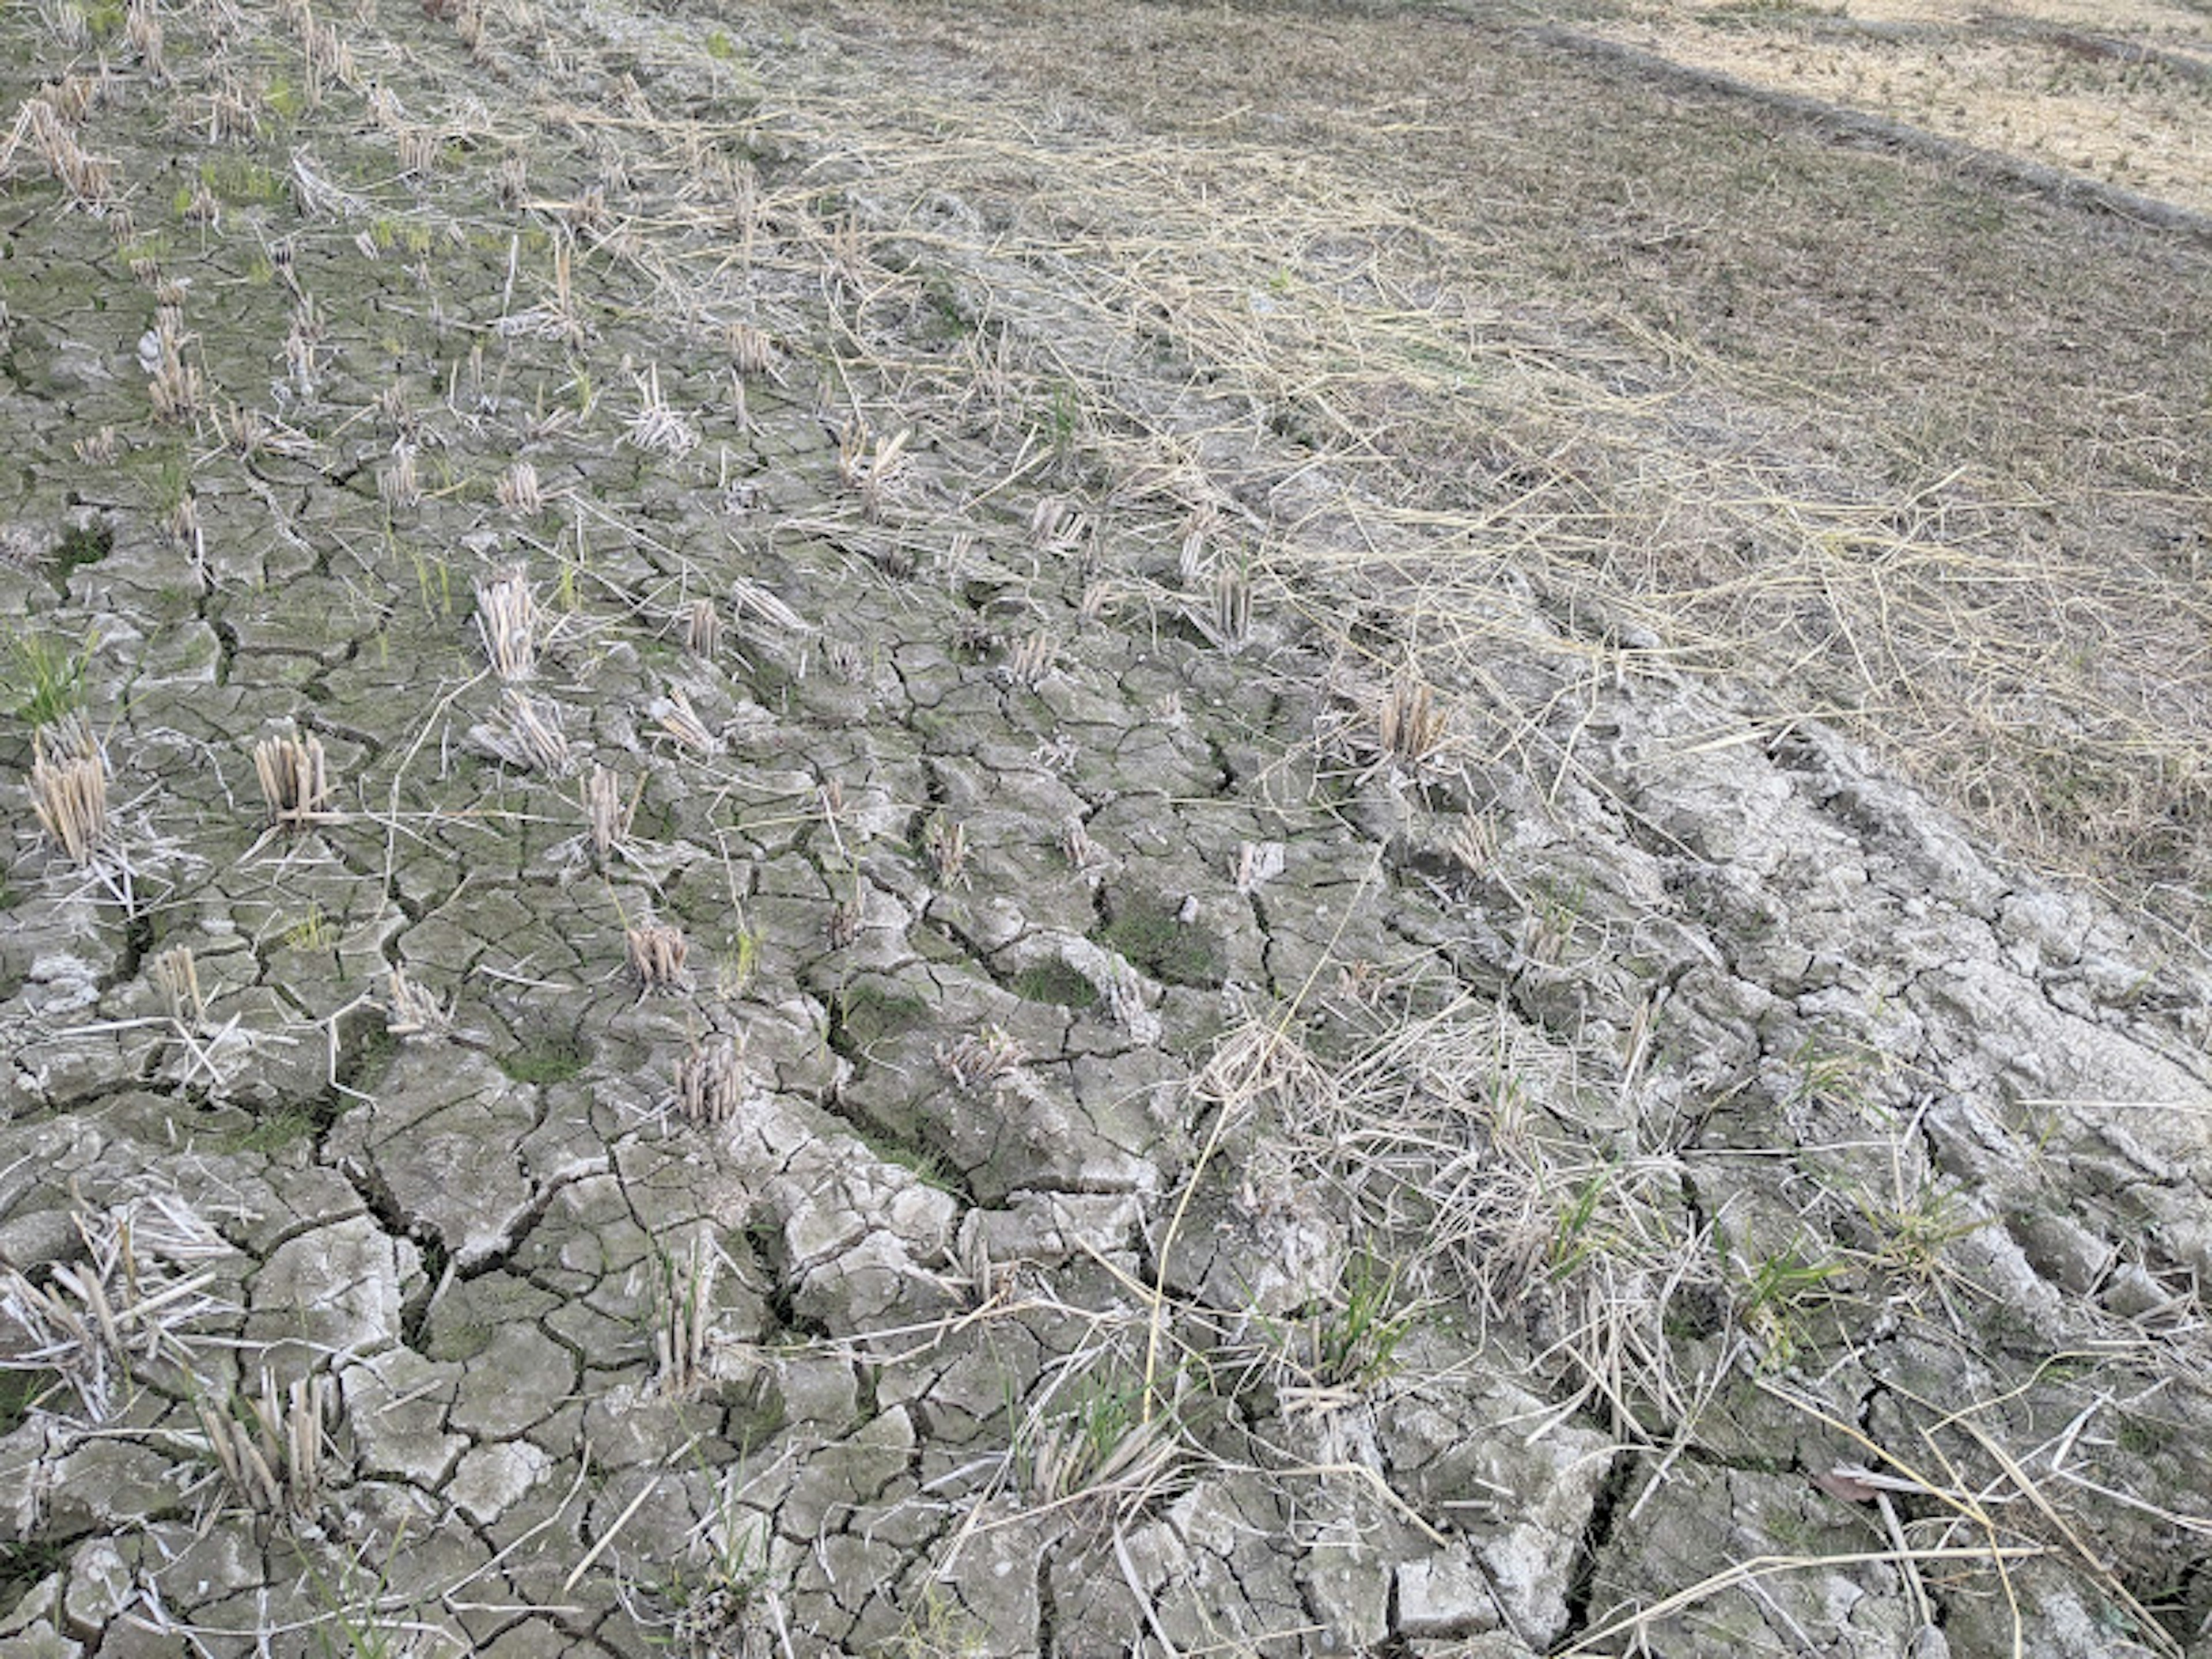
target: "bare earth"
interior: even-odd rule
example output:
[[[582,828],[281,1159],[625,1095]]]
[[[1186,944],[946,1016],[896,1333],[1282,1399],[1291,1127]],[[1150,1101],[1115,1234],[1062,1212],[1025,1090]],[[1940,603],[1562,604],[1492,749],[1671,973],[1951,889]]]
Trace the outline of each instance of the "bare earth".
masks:
[[[2212,17],[2199,5],[1254,4],[876,0],[750,6],[52,0],[0,14],[0,806],[14,831],[0,895],[0,1659],[309,1654],[644,1659],[645,1655],[2188,1656],[2212,1654]]]

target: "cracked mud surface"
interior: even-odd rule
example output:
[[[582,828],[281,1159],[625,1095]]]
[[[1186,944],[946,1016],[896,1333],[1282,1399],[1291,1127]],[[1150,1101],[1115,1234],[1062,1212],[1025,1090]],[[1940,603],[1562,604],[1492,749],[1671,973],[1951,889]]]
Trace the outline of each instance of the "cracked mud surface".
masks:
[[[945,64],[780,15],[366,4],[343,14],[207,7],[0,17],[6,150],[1,587],[18,647],[76,660],[77,731],[15,710],[0,738],[12,846],[0,975],[0,1658],[184,1653],[1458,1653],[2181,1654],[2212,1620],[2203,1303],[2212,1266],[2206,968],[2160,933],[2013,866],[1842,738],[1396,514],[1115,286],[1058,198],[977,128],[915,90]],[[78,860],[39,827],[33,770],[76,752],[105,777],[105,834]],[[1060,106],[1037,155],[1140,175],[1158,156],[1083,106]],[[1297,282],[1377,288],[1402,252],[1379,222],[1310,248]],[[945,165],[890,166],[847,126],[860,112],[934,131]]]

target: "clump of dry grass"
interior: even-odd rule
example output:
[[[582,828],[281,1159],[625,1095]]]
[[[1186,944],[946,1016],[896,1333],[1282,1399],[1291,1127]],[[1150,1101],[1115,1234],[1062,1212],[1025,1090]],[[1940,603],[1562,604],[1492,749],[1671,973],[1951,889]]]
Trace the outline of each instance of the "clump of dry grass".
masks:
[[[1049,632],[1038,629],[1025,637],[1012,650],[1004,670],[1009,682],[1031,690],[1037,689],[1052,672],[1055,647]]]
[[[629,417],[624,440],[641,450],[678,459],[696,447],[702,439],[696,425],[670,405],[661,392],[658,365],[653,364],[641,374],[633,377],[640,398],[640,408]]]
[[[80,714],[73,714],[63,720],[35,730],[30,783],[33,811],[47,837],[75,866],[90,865],[107,831],[107,773],[105,757]]]
[[[189,1326],[227,1310],[206,1292],[214,1273],[191,1268],[228,1253],[230,1247],[185,1200],[172,1194],[155,1194],[94,1212],[79,1209],[70,1218],[84,1246],[84,1261],[56,1264],[41,1286],[12,1267],[0,1269],[0,1315],[15,1326],[25,1340],[0,1361],[0,1370],[55,1372],[70,1387],[88,1417],[98,1423],[113,1415],[118,1387],[155,1362],[189,1376],[192,1358]]]
[[[702,597],[691,601],[684,611],[684,645],[688,653],[711,661],[719,651],[723,629],[722,618],[718,607],[711,598]]]
[[[1395,680],[1376,707],[1374,716],[1379,749],[1384,756],[1419,769],[1434,758],[1444,741],[1448,722],[1445,712],[1436,707],[1433,690],[1425,680],[1409,672]]]
[[[1079,818],[1071,818],[1064,827],[1061,842],[1062,850],[1072,869],[1079,873],[1091,873],[1106,862],[1107,855],[1089,835],[1086,827]]]
[[[534,515],[543,508],[544,498],[538,472],[533,464],[526,460],[517,460],[501,477],[496,486],[496,495],[501,506],[507,511],[526,516]]]
[[[194,1401],[194,1409],[210,1451],[234,1497],[259,1516],[306,1520],[314,1515],[324,1477],[326,1433],[335,1417],[336,1397],[320,1372],[295,1380],[280,1397],[272,1372],[263,1370],[259,1395],[234,1401],[227,1413],[204,1398]]]
[[[745,1079],[743,1041],[720,1034],[693,1045],[675,1064],[675,1080],[678,1105],[687,1121],[696,1125],[718,1126],[732,1121],[742,1099]]]
[[[779,355],[772,337],[759,327],[742,320],[730,324],[725,331],[725,343],[737,374],[747,376],[774,376]]]
[[[413,446],[403,443],[395,448],[391,462],[376,474],[379,498],[387,513],[394,514],[418,507],[423,497]]]
[[[685,967],[689,948],[688,940],[678,927],[647,921],[626,929],[626,954],[629,968],[644,994],[680,988],[686,981]]]
[[[471,735],[497,757],[520,769],[538,770],[556,776],[565,775],[570,767],[570,749],[564,732],[561,708],[550,699],[533,699],[510,685],[501,704],[485,722],[471,729]]]
[[[653,1284],[655,1307],[653,1340],[655,1377],[662,1393],[680,1396],[694,1393],[706,1378],[706,1361],[714,1310],[714,1291],[722,1256],[704,1227],[694,1232],[684,1260],[656,1252]]]
[[[519,565],[501,568],[476,586],[476,626],[489,664],[501,680],[510,683],[526,681],[534,676],[538,629],[543,616],[534,599],[525,568]]]
[[[857,416],[842,428],[839,443],[839,476],[845,486],[860,493],[865,516],[872,520],[881,519],[905,468],[911,433],[904,428],[890,436],[872,433]]]
[[[618,775],[605,767],[595,763],[585,783],[582,802],[595,860],[604,868],[613,849],[628,841],[639,797],[635,794],[625,804]]]
[[[292,728],[263,738],[256,745],[253,757],[257,775],[271,823],[295,828],[336,820],[337,815],[327,810],[333,789],[328,778],[324,749],[318,736]]]
[[[146,346],[142,346],[142,363],[149,374],[148,393],[156,419],[167,424],[189,421],[202,405],[205,392],[200,368],[186,361],[184,351],[188,340],[179,320],[164,309]]]
[[[1213,602],[1209,632],[1217,646],[1233,653],[1249,641],[1251,620],[1251,583],[1249,571],[1241,565],[1225,563],[1216,575],[1213,589]]]
[[[1407,1293],[1468,1297],[1480,1317],[1541,1337],[1538,1365],[1561,1376],[1568,1398],[1604,1408],[1622,1436],[1649,1445],[1694,1419],[1713,1379],[1685,1377],[1668,1328],[1669,1309],[1686,1289],[1717,1294],[1721,1269],[1680,1198],[1679,1164],[1663,1152],[1595,1148],[1579,1127],[1574,1060],[1519,1028],[1506,1013],[1471,1001],[1383,1022],[1370,1041],[1343,1060],[1325,1066],[1273,1028],[1264,1059],[1208,1068],[1225,1110],[1261,1113],[1284,1130],[1297,1160],[1340,1194],[1364,1235],[1401,1252]],[[1733,1365],[1733,1349],[1715,1363]]]
[[[26,100],[7,138],[0,143],[0,178],[11,173],[17,153],[27,143],[49,173],[65,190],[73,205],[94,211],[104,211],[117,196],[118,172],[113,161],[91,155],[79,143],[54,90]]]
[[[189,946],[179,945],[158,953],[149,963],[149,976],[164,1005],[169,1018],[186,1032],[198,1031],[205,1024],[207,1009],[198,977],[194,953]]]
[[[1496,860],[1499,846],[1499,834],[1496,819],[1492,814],[1470,811],[1463,814],[1454,824],[1445,843],[1445,849],[1469,876],[1479,876],[1486,872]]]
[[[451,1027],[452,1007],[412,980],[403,967],[394,966],[388,975],[386,1003],[386,1030],[392,1036],[404,1039],[426,1037],[441,1034]]]
[[[964,824],[939,812],[932,814],[923,825],[922,850],[939,884],[947,888],[965,885],[969,846]]]

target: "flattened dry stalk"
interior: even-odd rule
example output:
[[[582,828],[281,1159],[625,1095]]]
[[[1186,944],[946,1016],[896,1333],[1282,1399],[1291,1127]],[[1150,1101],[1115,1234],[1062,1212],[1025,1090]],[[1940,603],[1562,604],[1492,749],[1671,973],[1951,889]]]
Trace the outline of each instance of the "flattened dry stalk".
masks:
[[[1456,822],[1446,844],[1446,850],[1471,875],[1480,875],[1494,862],[1498,851],[1499,836],[1496,821],[1490,814],[1468,811]]]
[[[204,1292],[212,1273],[178,1272],[180,1267],[229,1254],[230,1247],[181,1198],[165,1194],[132,1199],[99,1212],[78,1211],[70,1217],[86,1247],[86,1261],[54,1266],[46,1285],[35,1285],[13,1267],[0,1271],[0,1315],[18,1328],[26,1340],[0,1359],[0,1370],[57,1372],[74,1393],[88,1418],[104,1422],[114,1411],[116,1384],[157,1360],[188,1371],[192,1357],[184,1328],[226,1310]]]
[[[996,1084],[1018,1067],[1024,1057],[1014,1038],[996,1025],[987,1025],[981,1033],[966,1035],[952,1043],[939,1045],[933,1054],[937,1064],[961,1091],[974,1093]]]
[[[1445,713],[1435,707],[1433,690],[1425,682],[1409,672],[1397,678],[1378,704],[1376,714],[1379,746],[1383,754],[1418,767],[1431,759],[1443,741],[1447,722]]]
[[[523,567],[517,565],[501,568],[476,586],[476,626],[490,665],[501,680],[511,683],[526,681],[534,676],[537,628],[541,618]]]
[[[968,844],[963,823],[950,819],[941,812],[933,814],[923,826],[923,851],[939,883],[946,887],[965,885]]]
[[[675,1079],[678,1103],[685,1119],[695,1125],[720,1126],[732,1121],[741,1101],[744,1085],[744,1041],[720,1033],[694,1045],[676,1061]]]
[[[692,655],[710,660],[718,653],[723,627],[722,619],[718,607],[711,598],[701,597],[691,601],[684,612],[684,642],[685,649]]]
[[[117,432],[112,425],[102,425],[95,433],[73,441],[72,448],[77,460],[88,465],[105,466],[111,465],[118,456],[120,446]]]
[[[552,775],[566,775],[572,761],[559,705],[548,699],[533,699],[509,685],[502,704],[485,723],[471,729],[471,734],[496,757],[518,768],[538,770]]]
[[[633,376],[641,402],[639,410],[630,416],[624,441],[641,450],[678,459],[699,445],[702,437],[695,426],[669,405],[660,390],[657,364],[652,364],[642,375]]]
[[[319,1373],[295,1380],[280,1399],[273,1374],[264,1368],[258,1396],[234,1401],[228,1413],[204,1398],[194,1400],[194,1411],[210,1450],[234,1497],[258,1516],[306,1520],[313,1515],[322,1479],[325,1429],[331,1419],[333,1401],[327,1376]]]
[[[679,928],[647,921],[626,930],[626,948],[629,965],[644,994],[677,988],[684,984],[688,941]]]
[[[154,957],[149,974],[171,1020],[187,1032],[197,1032],[204,1027],[206,1018],[206,1005],[198,975],[195,955],[189,946],[177,945]]]
[[[741,619],[749,614],[763,623],[782,632],[798,635],[810,635],[816,630],[793,608],[767,587],[750,580],[740,577],[732,580],[732,595],[734,612]]]
[[[517,460],[501,476],[496,486],[497,500],[505,510],[524,515],[534,515],[541,510],[544,501],[539,478],[534,465],[527,460]]]
[[[1039,551],[1066,556],[1081,550],[1091,537],[1095,521],[1066,497],[1047,495],[1041,498],[1032,511],[1028,528],[1030,543]]]
[[[705,1364],[720,1254],[703,1227],[693,1233],[685,1261],[680,1262],[672,1255],[658,1255],[653,1337],[656,1379],[662,1393],[678,1396],[692,1393],[706,1377]]]
[[[255,769],[271,823],[295,828],[313,823],[336,821],[338,815],[325,809],[332,791],[327,775],[323,746],[313,732],[303,734],[294,728],[261,738],[254,750]]]
[[[410,978],[404,968],[395,966],[389,971],[386,1003],[386,1031],[401,1039],[426,1037],[441,1034],[451,1027],[452,1008]]]
[[[88,866],[107,832],[106,760],[78,715],[33,732],[33,765],[29,777],[33,810],[48,839],[76,866]]]
[[[653,700],[647,709],[661,727],[673,737],[683,749],[703,757],[720,754],[722,745],[693,708],[682,688],[672,688],[666,696]]]
[[[628,841],[636,804],[635,796],[625,805],[617,775],[595,763],[585,783],[583,803],[595,858],[604,866],[614,848]]]

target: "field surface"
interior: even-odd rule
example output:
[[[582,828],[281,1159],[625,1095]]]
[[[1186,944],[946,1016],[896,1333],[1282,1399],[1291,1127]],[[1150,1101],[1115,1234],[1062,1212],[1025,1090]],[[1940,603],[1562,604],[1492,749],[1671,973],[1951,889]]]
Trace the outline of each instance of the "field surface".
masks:
[[[2198,4],[1364,4],[945,0],[619,7],[587,0],[41,0],[0,21],[0,1659],[1328,1655],[1881,1659],[2212,1655],[2212,14]]]

